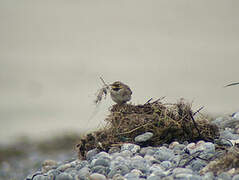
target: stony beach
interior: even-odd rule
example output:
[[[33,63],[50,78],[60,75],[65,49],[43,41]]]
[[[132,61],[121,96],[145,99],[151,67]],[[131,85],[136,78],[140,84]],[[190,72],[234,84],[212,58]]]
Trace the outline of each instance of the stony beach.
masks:
[[[136,144],[140,141],[146,141],[152,137],[152,133],[145,133],[135,138],[136,143],[126,143],[119,147],[113,147],[107,152],[101,152],[97,149],[93,149],[87,152],[85,161],[78,159],[76,153],[72,150],[68,150],[52,153],[47,155],[33,149],[23,158],[13,158],[8,161],[2,161],[0,169],[0,180],[8,179],[45,180],[85,180],[89,179],[94,180],[104,180],[108,179],[119,180],[137,180],[178,179],[192,180],[229,179],[238,180],[239,176],[235,172],[235,168],[223,170],[217,174],[212,172],[207,166],[210,162],[214,161],[220,157],[224,151],[221,149],[217,149],[218,145],[222,145],[229,149],[237,146],[239,142],[239,136],[238,132],[239,128],[239,119],[228,117],[218,117],[211,122],[220,126],[220,138],[212,142],[199,141],[192,143],[185,142],[181,143],[175,141],[169,144],[164,144],[158,147],[141,147]]]

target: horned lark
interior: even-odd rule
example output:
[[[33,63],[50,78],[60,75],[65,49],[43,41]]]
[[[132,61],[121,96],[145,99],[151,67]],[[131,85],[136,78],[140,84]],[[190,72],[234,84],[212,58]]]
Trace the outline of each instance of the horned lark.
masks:
[[[118,104],[120,104],[120,105],[125,103],[131,99],[132,92],[130,88],[125,84],[119,81],[117,81],[112,84],[110,84],[110,93],[112,100]]]

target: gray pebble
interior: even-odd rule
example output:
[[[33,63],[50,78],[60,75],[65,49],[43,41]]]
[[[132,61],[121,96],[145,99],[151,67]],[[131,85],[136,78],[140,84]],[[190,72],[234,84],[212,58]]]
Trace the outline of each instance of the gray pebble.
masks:
[[[164,161],[169,160],[169,159],[174,157],[175,156],[172,150],[169,149],[165,147],[162,147],[158,148],[156,152],[155,152],[153,156],[154,156],[154,158],[160,161]]]
[[[234,134],[227,130],[223,130],[225,131],[221,131],[220,134],[220,138],[223,138],[231,140],[235,140],[239,139],[239,135],[238,134]]]
[[[151,163],[150,162],[145,160],[146,159],[140,158],[142,159],[138,158],[139,159],[135,158],[132,158],[130,162],[130,165],[131,169],[137,169],[143,172],[144,173],[148,170],[151,165]]]
[[[218,180],[220,179],[221,180],[231,180],[232,179],[230,174],[226,172],[223,172],[218,175]]]
[[[86,179],[88,176],[89,178],[90,172],[91,171],[88,167],[84,167],[82,168],[78,171],[78,175],[79,179]]]
[[[175,168],[172,173],[174,174],[174,175],[183,173],[184,174],[193,174],[193,171],[191,169],[185,168]]]
[[[94,166],[101,165],[102,166],[109,167],[110,163],[110,159],[108,158],[100,158],[95,161]]]
[[[89,161],[91,161],[95,155],[99,152],[98,149],[94,148],[96,149],[93,149],[87,152],[86,155],[86,159]]]
[[[169,161],[164,161],[160,163],[161,166],[166,170],[167,170],[172,167],[172,163]]]
[[[47,176],[43,175],[38,175],[34,177],[33,180],[49,180],[51,179]]]
[[[135,139],[135,142],[141,143],[139,142],[145,142],[152,138],[153,137],[153,133],[149,132],[145,132],[147,133],[144,133],[135,137],[134,141]]]
[[[202,175],[202,179],[205,180],[213,180],[214,178],[214,174],[211,172],[207,172],[203,177]]]
[[[193,171],[198,172],[199,171],[208,164],[208,163],[200,159],[195,159],[197,160],[193,160],[190,165]]]
[[[198,175],[189,174],[185,173],[182,173],[174,175],[174,179],[181,180],[203,180],[201,179],[203,178]]]
[[[239,180],[239,174],[233,176],[232,180]]]
[[[126,178],[119,174],[115,174],[112,179],[115,180],[128,180]]]
[[[56,176],[55,180],[74,180],[74,179],[71,175],[64,172]]]
[[[134,144],[128,143],[126,143],[121,146],[121,151],[127,150],[133,153],[135,153],[139,151],[140,150],[140,146]]]
[[[75,169],[79,171],[81,168],[86,167],[90,166],[89,165],[88,161],[82,161],[78,164],[77,164],[75,168],[77,168]]]
[[[107,180],[105,176],[101,174],[97,173],[94,173],[90,175],[90,179],[93,180]]]
[[[66,163],[68,164],[64,164],[58,167],[57,170],[62,171],[60,172],[64,172],[66,169],[71,168],[72,164],[71,166],[71,163]]]
[[[160,175],[164,172],[163,168],[158,164],[153,164],[149,169],[148,174],[149,176],[149,174]]]
[[[147,177],[147,180],[158,180],[163,179],[159,176],[155,175],[151,175]]]
[[[93,173],[97,173],[106,175],[109,171],[109,168],[108,168],[104,166],[98,165],[91,168],[91,169]]]
[[[123,176],[128,180],[138,180],[139,178],[140,177],[136,174],[131,172],[129,173],[128,173],[125,175]]]
[[[130,172],[130,170],[128,166],[124,165],[120,165],[116,167],[113,167],[110,171],[108,175],[111,179],[114,175],[119,174],[123,176],[128,173]]]

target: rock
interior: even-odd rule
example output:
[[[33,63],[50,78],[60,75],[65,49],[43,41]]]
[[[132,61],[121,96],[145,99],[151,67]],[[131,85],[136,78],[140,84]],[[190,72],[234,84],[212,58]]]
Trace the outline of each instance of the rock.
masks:
[[[223,172],[218,175],[218,180],[231,180],[232,179],[230,174],[226,172]]]
[[[230,142],[231,142],[233,146],[238,145],[239,145],[239,139],[235,140],[230,140]]]
[[[76,165],[76,170],[78,170],[78,172],[81,168],[85,167],[89,167],[89,165],[88,161],[81,161],[80,163]]]
[[[119,174],[123,176],[128,173],[130,172],[130,170],[128,166],[122,164],[122,165],[115,166],[111,168],[110,172],[108,173],[108,177],[111,178],[117,174]]]
[[[115,174],[112,179],[115,180],[127,180],[127,179],[119,174]]]
[[[169,149],[174,149],[175,146],[180,144],[178,143],[180,142],[175,141],[169,144]]]
[[[164,172],[163,168],[158,164],[153,164],[149,169],[149,170],[147,174],[155,174],[153,175],[162,174]]]
[[[93,166],[97,166],[98,165],[102,166],[109,167],[110,163],[110,159],[108,158],[102,158],[104,157],[100,158],[95,161],[94,162],[92,165]]]
[[[135,153],[139,151],[140,150],[140,146],[134,144],[128,143],[126,143],[121,146],[121,151],[123,151],[127,150],[133,153]]]
[[[228,139],[231,140],[235,140],[239,139],[239,135],[238,134],[234,134],[227,130],[223,130],[225,131],[221,131],[220,134],[220,138]]]
[[[81,168],[78,172],[78,178],[81,179],[87,180],[88,176],[89,178],[90,173],[90,169],[88,167],[85,167]]]
[[[55,180],[74,180],[74,179],[71,175],[64,172],[56,176]]]
[[[93,149],[87,152],[86,154],[86,158],[88,161],[92,160],[94,156],[98,153],[98,149],[94,148],[96,149]]]
[[[149,132],[145,132],[147,133],[144,133],[140,135],[136,136],[134,140],[135,140],[135,142],[139,143],[148,141],[150,139],[153,137],[153,133]]]
[[[147,176],[147,180],[160,180],[162,178],[159,176],[157,176],[153,174],[151,175],[148,177]]]
[[[136,169],[142,171],[144,174],[151,165],[151,163],[147,161],[143,158],[142,157],[140,158],[132,158],[130,162],[130,168],[132,169]]]
[[[33,180],[50,180],[48,176],[44,175],[38,175],[34,177]]]
[[[215,146],[214,144],[210,142],[206,142],[206,143],[203,141],[199,141],[195,144],[196,143],[191,143],[186,146],[185,148],[185,152],[189,152],[189,154],[194,154],[194,153],[202,151],[202,152],[209,153],[214,153],[215,151]]]
[[[202,178],[198,175],[189,174],[185,173],[178,173],[180,174],[176,174],[174,177],[174,179],[179,180],[177,179],[182,180],[202,180]]]
[[[234,176],[233,176],[232,180],[239,180],[239,174],[238,174]]]
[[[158,160],[160,161],[164,161],[169,160],[169,159],[174,157],[175,156],[172,150],[169,149],[164,147],[160,147],[160,149],[159,147],[155,153],[154,153],[153,157]]]
[[[214,174],[211,172],[207,172],[203,177],[202,175],[202,179],[205,180],[213,180],[214,178]]]
[[[193,171],[197,172],[201,170],[201,169],[207,165],[207,162],[200,159],[195,159],[197,160],[193,160],[190,165]]]
[[[56,168],[56,167],[58,163],[56,161],[52,160],[45,160],[42,164],[42,172],[45,173],[54,168]]]
[[[156,163],[160,163],[160,161],[155,159],[153,156],[149,155],[145,155],[144,158],[144,159],[152,164]]]
[[[49,170],[46,175],[48,175],[50,177],[55,177],[51,179],[53,179],[62,172],[60,172],[60,171],[56,169],[51,169],[53,170]]]
[[[139,176],[137,174],[130,172],[131,173],[127,173],[124,177],[128,180],[139,180]]]
[[[89,176],[90,178],[90,180],[107,180],[105,176],[101,174],[97,173],[94,173]]]
[[[160,163],[160,167],[161,166],[166,170],[167,170],[172,167],[172,163],[169,161],[164,161]]]
[[[120,148],[118,147],[111,147],[108,152],[110,154],[118,152],[120,152]]]
[[[122,151],[119,153],[114,154],[125,158],[129,158],[133,156],[133,155],[132,151],[128,150],[123,150],[125,151]]]
[[[105,175],[107,175],[108,171],[109,173],[109,168],[105,167],[106,166],[96,165],[98,166],[93,166],[91,169],[93,173],[97,173]]]
[[[222,127],[220,125],[224,122],[222,121],[226,121],[226,118],[224,117],[219,117],[217,118],[210,123],[215,124],[220,127]]]
[[[221,139],[217,139],[216,138],[215,143],[222,146],[226,146],[230,147],[234,145],[232,144],[231,140],[223,139],[225,138],[219,138]]]
[[[185,168],[175,168],[172,173],[175,175],[178,174],[193,174],[193,171],[191,169]]]
[[[62,172],[63,172],[67,169],[71,167],[73,165],[70,163],[66,163],[68,164],[64,164],[58,167],[57,170],[61,171]]]

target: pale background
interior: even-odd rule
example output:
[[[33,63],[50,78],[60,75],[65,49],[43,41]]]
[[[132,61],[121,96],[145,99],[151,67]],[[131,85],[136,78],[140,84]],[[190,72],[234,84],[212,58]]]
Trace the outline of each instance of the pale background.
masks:
[[[166,96],[166,102],[175,102],[182,97],[194,103],[195,109],[205,105],[204,113],[227,115],[239,109],[239,86],[223,88],[225,84],[239,80],[239,10],[239,1],[233,0],[202,0],[198,1],[186,0],[111,0],[107,1],[93,0],[60,0],[56,1],[44,0],[35,1],[29,0],[0,0],[0,143],[8,142],[19,136],[24,135],[32,138],[41,137],[49,137],[54,134],[72,131],[82,132],[96,128],[102,124],[112,102],[109,98],[96,108],[93,103],[95,92],[102,86],[98,76],[103,76],[107,82],[121,80],[130,86],[133,91],[132,103],[144,103],[151,97],[155,98]]]

